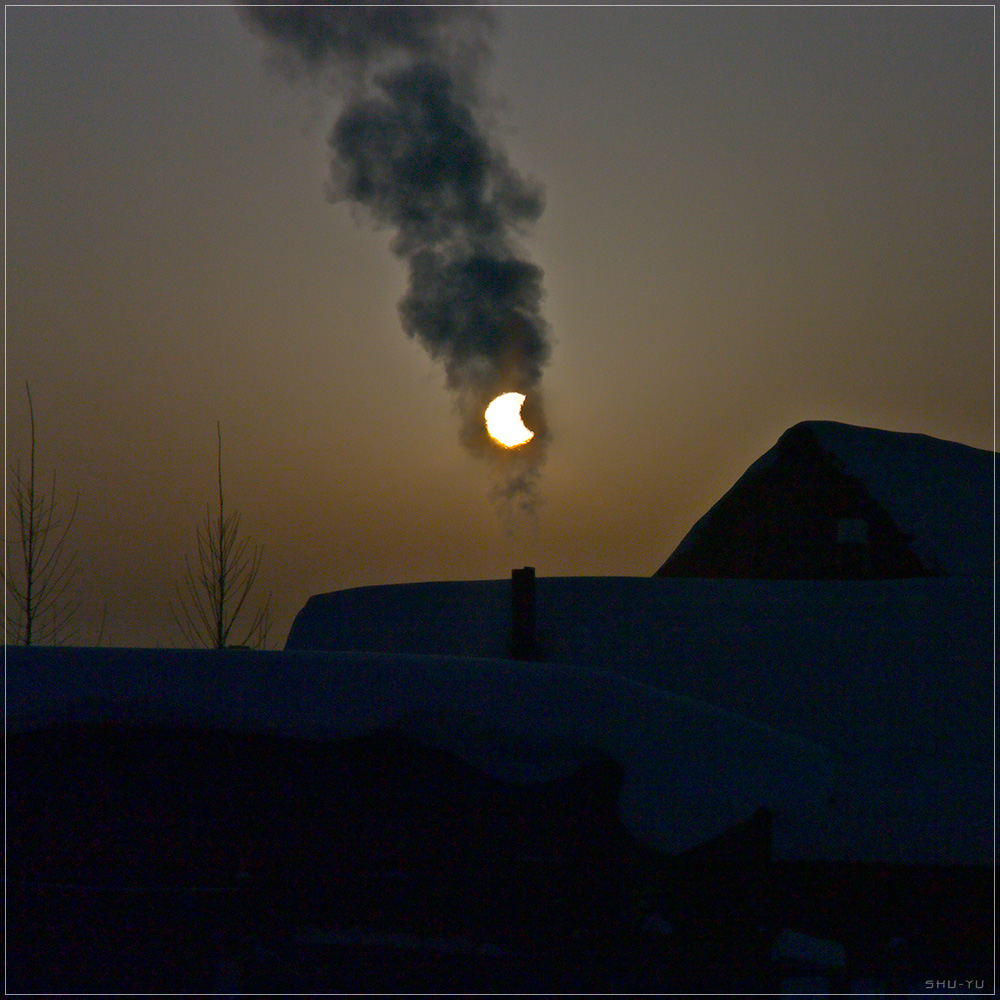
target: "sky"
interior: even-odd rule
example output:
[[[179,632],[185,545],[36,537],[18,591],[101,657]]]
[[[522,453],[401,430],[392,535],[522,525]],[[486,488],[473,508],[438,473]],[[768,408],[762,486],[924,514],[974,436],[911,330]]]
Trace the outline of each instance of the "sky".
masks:
[[[994,448],[993,9],[980,7],[499,7],[479,74],[476,118],[527,188],[545,192],[542,214],[515,226],[506,245],[541,271],[540,328],[549,353],[532,388],[545,412],[546,444],[531,460],[530,510],[499,500],[510,472],[491,450],[469,446],[467,402],[446,384],[445,365],[408,334],[397,304],[408,294],[408,262],[394,252],[398,231],[349,200],[331,200],[328,136],[344,105],[323,74],[294,73],[231,6],[13,6],[6,7],[5,417],[7,466],[28,455],[27,382],[35,408],[38,469],[65,512],[80,497],[67,546],[76,552],[76,641],[113,646],[185,646],[169,605],[216,489],[216,423],[220,423],[226,508],[241,513],[240,533],[263,547],[258,595],[271,594],[271,648],[282,646],[293,617],[311,594],[370,584],[508,577],[512,566],[533,565],[539,575],[652,575],[693,524],[786,429],[801,420],[835,420]],[[16,543],[8,477],[7,546]]]

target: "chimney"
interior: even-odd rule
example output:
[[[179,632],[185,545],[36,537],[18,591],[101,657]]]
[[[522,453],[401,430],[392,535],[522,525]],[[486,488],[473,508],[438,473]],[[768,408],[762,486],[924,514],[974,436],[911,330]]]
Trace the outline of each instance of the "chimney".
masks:
[[[537,658],[537,645],[535,631],[535,571],[533,567],[525,567],[521,569],[513,569],[511,575],[511,628],[510,651],[512,658],[526,660]]]

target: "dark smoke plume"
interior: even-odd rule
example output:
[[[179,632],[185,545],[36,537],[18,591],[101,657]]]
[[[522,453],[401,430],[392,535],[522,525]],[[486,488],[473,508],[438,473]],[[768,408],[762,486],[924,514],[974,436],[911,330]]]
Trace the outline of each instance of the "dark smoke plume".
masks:
[[[316,5],[251,7],[242,10],[246,23],[273,41],[286,72],[302,72],[339,92],[345,102],[328,138],[332,156],[330,197],[365,207],[375,222],[394,228],[393,250],[409,267],[409,287],[399,306],[402,328],[443,365],[461,417],[463,444],[500,462],[505,480],[499,494],[529,506],[548,434],[541,403],[540,380],[549,352],[541,311],[542,271],[520,255],[516,239],[543,211],[542,191],[518,175],[477,115],[477,71],[486,54],[492,16],[483,7]],[[486,433],[482,415],[491,398],[507,390],[526,394],[522,417],[536,435],[529,444],[509,452],[494,444]]]

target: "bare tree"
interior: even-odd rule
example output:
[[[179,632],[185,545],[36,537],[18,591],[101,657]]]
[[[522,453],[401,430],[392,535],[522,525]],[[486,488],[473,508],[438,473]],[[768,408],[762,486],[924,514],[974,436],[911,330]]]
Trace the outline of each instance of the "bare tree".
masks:
[[[207,505],[203,524],[197,528],[198,565],[196,571],[189,558],[185,557],[185,573],[183,583],[175,584],[177,605],[171,604],[172,615],[190,643],[211,648],[224,648],[230,645],[264,647],[270,625],[270,595],[256,612],[249,612],[247,601],[259,573],[262,553],[260,546],[249,547],[249,538],[239,539],[239,513],[225,513],[222,479],[221,444],[221,426],[217,421],[218,455],[218,511],[213,517]]]
[[[72,635],[71,619],[78,604],[68,597],[68,589],[76,575],[75,553],[67,553],[66,541],[77,512],[79,496],[75,497],[69,515],[65,519],[57,514],[56,479],[54,470],[48,494],[37,484],[35,421],[30,389],[26,383],[30,423],[30,450],[27,474],[22,472],[21,461],[17,459],[12,469],[11,489],[18,528],[19,545],[15,546],[21,564],[13,573],[5,558],[3,576],[7,597],[5,612],[7,642],[17,645],[48,644],[55,645]]]

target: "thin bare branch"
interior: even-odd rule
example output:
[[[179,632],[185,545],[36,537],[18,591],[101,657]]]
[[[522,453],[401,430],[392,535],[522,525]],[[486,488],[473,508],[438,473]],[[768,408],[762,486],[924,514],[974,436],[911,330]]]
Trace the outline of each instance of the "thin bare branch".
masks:
[[[238,512],[226,513],[223,486],[221,449],[221,426],[217,421],[217,464],[218,510],[214,517],[207,506],[203,523],[196,528],[197,570],[186,557],[183,581],[175,584],[176,604],[171,601],[171,613],[190,644],[218,648],[235,645],[265,646],[270,623],[270,594],[262,607],[252,614],[242,628],[237,625],[247,609],[248,598],[257,580],[262,559],[262,549],[256,544],[251,550],[249,537],[239,538],[240,516]],[[235,635],[243,637],[239,643],[230,642]]]
[[[18,525],[20,566],[12,573],[9,564],[2,574],[8,597],[5,625],[8,642],[14,644],[56,644],[75,634],[71,622],[79,603],[71,598],[69,589],[77,574],[76,555],[67,551],[66,544],[78,510],[79,496],[75,497],[69,515],[65,519],[58,515],[55,471],[48,493],[38,487],[36,461],[36,427],[30,388],[26,382],[30,427],[28,472],[24,474],[19,458],[12,467],[11,486]]]

